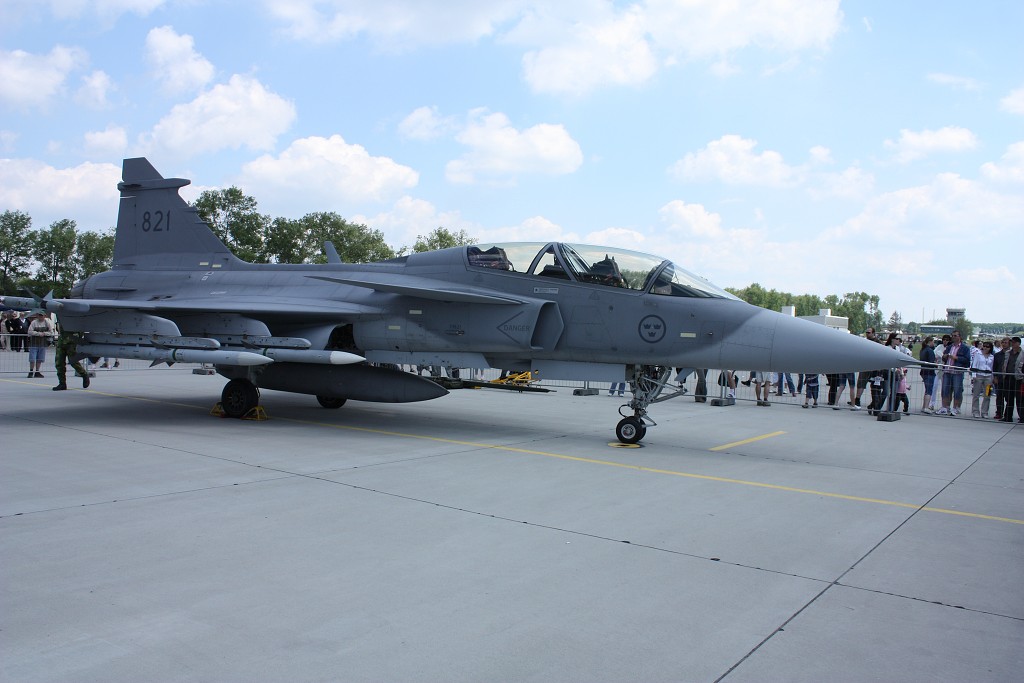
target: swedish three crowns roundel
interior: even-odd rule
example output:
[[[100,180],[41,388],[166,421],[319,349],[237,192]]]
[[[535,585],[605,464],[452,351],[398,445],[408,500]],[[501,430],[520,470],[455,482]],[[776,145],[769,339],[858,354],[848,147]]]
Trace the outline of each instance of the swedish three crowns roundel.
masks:
[[[640,321],[638,329],[640,336],[645,342],[654,343],[661,341],[664,337],[666,333],[666,325],[661,317],[654,315],[648,315]]]

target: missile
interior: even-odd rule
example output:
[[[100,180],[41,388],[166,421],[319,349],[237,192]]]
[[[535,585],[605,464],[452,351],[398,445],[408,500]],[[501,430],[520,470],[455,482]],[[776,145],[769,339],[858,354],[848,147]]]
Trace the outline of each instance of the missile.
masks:
[[[77,344],[78,353],[88,356],[146,360],[170,363],[180,362],[189,363],[206,363],[227,365],[248,366],[266,365],[274,362],[274,359],[255,353],[244,351],[181,349],[165,349],[142,346],[121,346],[98,344]]]
[[[70,313],[87,313],[90,309],[90,305],[84,302],[70,301],[58,301],[50,299],[41,299],[28,297],[5,296],[0,298],[0,303],[9,307],[29,309],[36,308],[41,308],[47,311],[57,313],[67,312]]]
[[[335,365],[345,365],[366,362],[365,358],[356,354],[339,351],[326,351],[302,350],[275,348],[265,348],[261,349],[253,349],[252,353],[260,354],[275,361]]]

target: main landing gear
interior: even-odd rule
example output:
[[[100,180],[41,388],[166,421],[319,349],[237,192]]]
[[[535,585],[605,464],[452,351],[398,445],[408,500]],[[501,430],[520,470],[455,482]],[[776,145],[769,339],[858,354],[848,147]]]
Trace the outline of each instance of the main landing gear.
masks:
[[[251,415],[253,411],[259,408],[260,394],[258,387],[250,380],[245,378],[234,378],[227,383],[222,391],[220,409],[226,417],[241,419]],[[321,395],[316,395],[317,400],[322,407],[329,409],[339,409],[346,403],[347,399]]]
[[[657,425],[647,414],[647,407],[653,403],[664,401],[684,394],[684,390],[678,390],[664,396],[660,396],[672,373],[672,367],[652,366],[628,366],[627,370],[632,370],[631,386],[633,398],[628,404],[619,407],[619,412],[623,417],[616,426],[616,436],[620,442],[627,444],[636,444],[644,438],[648,427]]]
[[[259,390],[255,384],[247,379],[237,378],[229,381],[222,390],[221,407],[225,416],[235,418],[243,418],[258,406],[260,397]]]

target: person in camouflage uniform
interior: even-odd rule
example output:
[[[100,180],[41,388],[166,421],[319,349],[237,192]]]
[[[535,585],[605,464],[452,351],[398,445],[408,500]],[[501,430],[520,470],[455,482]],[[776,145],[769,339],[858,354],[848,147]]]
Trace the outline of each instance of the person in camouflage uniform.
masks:
[[[66,366],[69,362],[78,375],[83,378],[83,388],[87,388],[91,385],[89,375],[80,362],[74,359],[77,354],[77,345],[81,340],[81,334],[77,332],[65,332],[62,328],[57,339],[55,349],[55,366],[58,379],[58,385],[53,387],[53,391],[67,390],[66,377]]]

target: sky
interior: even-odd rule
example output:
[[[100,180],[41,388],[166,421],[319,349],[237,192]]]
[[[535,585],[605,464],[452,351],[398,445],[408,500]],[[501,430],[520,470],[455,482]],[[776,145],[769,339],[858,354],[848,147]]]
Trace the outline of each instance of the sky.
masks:
[[[28,211],[36,229],[69,217],[83,230],[105,230],[116,223],[121,159],[144,155],[165,176],[191,179],[181,195],[191,202],[204,190],[238,186],[273,219],[329,210],[380,231],[395,249],[441,226],[486,241],[561,241],[630,248],[668,258],[724,287],[762,287],[823,296],[859,291],[880,295],[882,312],[919,322],[945,316],[945,307],[964,308],[973,322],[1024,321],[1022,239],[1024,218],[1024,2],[1006,1],[670,0],[609,1],[445,0],[0,0],[0,210]]]

